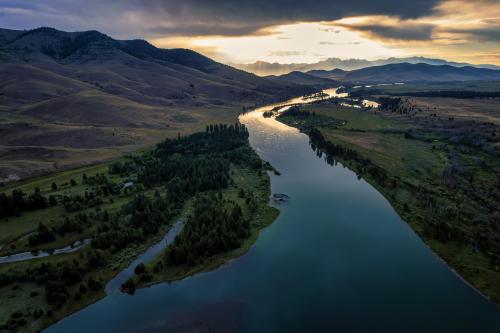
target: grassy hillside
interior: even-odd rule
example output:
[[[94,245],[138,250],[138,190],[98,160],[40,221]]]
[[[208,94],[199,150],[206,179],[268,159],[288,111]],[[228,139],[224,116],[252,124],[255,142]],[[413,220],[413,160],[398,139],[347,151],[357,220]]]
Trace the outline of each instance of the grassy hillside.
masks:
[[[407,82],[417,82],[421,81],[434,82],[457,81],[494,80],[500,80],[500,71],[486,68],[477,68],[469,66],[460,67],[456,67],[448,65],[432,65],[421,63],[417,64],[401,63],[376,66],[346,72],[342,79],[351,82],[380,82],[384,83]]]
[[[216,62],[191,50],[181,49],[159,49],[143,40],[118,41],[96,31],[70,33],[48,28],[41,28],[28,31],[0,30],[0,127],[3,139],[0,145],[0,183],[75,166],[115,158],[126,152],[135,150],[165,138],[204,129],[207,122],[235,122],[242,108],[312,92],[313,89],[291,83],[274,82]]]
[[[338,85],[338,82],[333,79],[335,78],[330,78],[326,76],[322,76],[308,73],[305,73],[297,71],[295,71],[279,76],[267,76],[266,78],[276,82],[288,83],[292,83],[296,84],[313,86],[320,87],[325,87],[329,88],[333,86]]]
[[[358,85],[355,88],[351,87],[352,92],[369,94],[373,95],[392,94],[401,94],[414,92],[445,91],[467,91],[490,92],[500,91],[500,80],[495,81],[474,81],[452,82],[437,82],[415,83],[396,84],[386,85],[371,85],[367,87]]]

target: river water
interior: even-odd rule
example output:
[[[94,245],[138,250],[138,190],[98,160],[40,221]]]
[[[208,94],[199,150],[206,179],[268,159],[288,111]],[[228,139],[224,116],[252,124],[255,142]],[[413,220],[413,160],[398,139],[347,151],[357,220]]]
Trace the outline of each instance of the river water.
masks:
[[[290,201],[279,206],[281,214],[274,223],[263,231],[249,253],[220,268],[172,283],[165,283],[137,291],[134,295],[114,293],[50,327],[48,332],[303,332],[500,332],[500,310],[472,289],[438,259],[397,214],[384,197],[366,182],[341,165],[331,166],[313,152],[305,135],[271,118],[264,118],[261,113],[277,105],[273,105],[245,114],[239,119],[249,128],[251,144],[261,157],[271,163],[282,175],[271,175],[272,192],[290,195]]]
[[[147,249],[145,252],[128,265],[128,267],[120,272],[111,280],[106,284],[105,289],[106,294],[110,294],[115,292],[119,292],[122,284],[135,275],[135,269],[140,263],[147,264],[158,255],[173,242],[178,233],[182,230],[184,224],[184,220],[180,220],[175,223],[172,226],[160,241]]]

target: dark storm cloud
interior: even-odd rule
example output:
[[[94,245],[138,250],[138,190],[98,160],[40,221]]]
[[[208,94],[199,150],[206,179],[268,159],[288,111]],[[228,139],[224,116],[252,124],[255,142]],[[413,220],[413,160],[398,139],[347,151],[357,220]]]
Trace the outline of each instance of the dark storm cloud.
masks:
[[[352,30],[361,31],[373,39],[386,40],[413,41],[421,41],[430,40],[435,26],[430,24],[401,21],[396,21],[389,24],[372,22],[356,24],[338,24]]]
[[[443,29],[444,32],[462,35],[465,35],[471,39],[482,41],[500,42],[500,23],[495,25],[489,25],[488,27],[468,28],[455,28]]]
[[[316,0],[209,0],[145,0],[141,2],[144,7],[151,7],[155,8],[162,7],[169,13],[183,17],[192,16],[201,19],[208,19],[252,22],[256,21],[295,20],[331,20],[353,15],[380,14],[399,16],[405,18],[413,18],[428,14],[439,1],[433,0],[405,1],[403,5],[402,0],[382,0],[378,1],[368,0],[326,0],[322,1]]]
[[[387,15],[405,18],[414,18],[430,14],[438,1],[432,0],[409,1],[402,5],[400,0],[383,0],[379,1],[367,0],[339,0],[335,1],[293,0],[185,0],[181,1],[161,0],[142,1],[142,10],[148,11],[153,10],[157,13],[161,11],[176,24],[159,27],[154,31],[166,34],[184,33],[189,35],[200,34],[211,34],[234,35],[254,33],[261,28],[273,25],[302,21],[330,21],[349,16],[366,15]]]
[[[403,4],[401,0],[336,0],[315,1],[311,0],[172,0],[124,0],[120,1],[102,0],[70,0],[22,1],[0,0],[0,17],[3,25],[13,28],[31,28],[42,25],[53,26],[62,29],[80,30],[85,29],[99,29],[124,36],[131,33],[140,33],[146,36],[175,35],[240,35],[254,33],[268,26],[299,21],[330,21],[349,16],[366,15],[386,15],[404,18],[415,18],[430,14],[439,0],[430,0],[408,1]]]

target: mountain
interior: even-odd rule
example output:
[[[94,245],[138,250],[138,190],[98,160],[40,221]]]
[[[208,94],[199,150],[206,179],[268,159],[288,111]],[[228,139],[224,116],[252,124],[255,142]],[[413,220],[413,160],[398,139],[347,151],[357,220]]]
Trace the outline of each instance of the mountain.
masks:
[[[421,63],[417,64],[403,63],[392,64],[370,67],[349,71],[339,69],[327,70],[313,70],[305,73],[296,71],[278,76],[266,76],[271,80],[276,82],[293,83],[318,87],[327,86],[332,86],[340,82],[363,83],[384,83],[407,82],[432,82],[467,81],[476,81],[480,80],[487,81],[500,80],[500,70],[496,70],[484,68],[479,68],[468,66],[460,67],[456,67],[448,65],[432,65]]]
[[[486,68],[499,70],[500,66],[484,64],[476,65],[465,63],[452,62],[440,59],[427,58],[423,57],[416,57],[396,58],[391,58],[371,61],[363,59],[350,59],[330,58],[314,63],[309,64],[305,63],[294,63],[288,64],[270,63],[262,61],[258,61],[250,64],[236,64],[235,67],[260,75],[280,75],[288,73],[292,71],[299,71],[306,72],[314,70],[331,70],[336,68],[348,71],[369,67],[400,63],[404,62],[413,64],[422,63],[433,65],[448,65],[456,67],[470,66],[478,68]]]
[[[326,76],[325,77],[308,73],[304,73],[299,71],[295,71],[279,76],[267,76],[267,78],[275,82],[284,83],[291,83],[295,84],[312,86],[320,88],[325,86],[330,87],[337,84],[338,82],[331,79]]]
[[[372,67],[346,72],[342,79],[343,81],[356,82],[364,82],[368,83],[373,82],[397,82],[438,81],[442,82],[449,81],[463,81],[486,80],[500,80],[500,70],[496,70],[481,68],[477,68],[469,66],[461,67],[456,67],[448,65],[430,65],[421,63],[419,64],[400,63],[396,64],[392,64]]]
[[[313,89],[291,83],[268,80],[214,61],[194,51],[185,49],[159,49],[143,40],[116,40],[98,31],[66,32],[50,28],[40,28],[27,31],[0,29],[0,132],[2,139],[0,146],[0,180],[12,180],[56,169],[108,159],[150,144],[168,136],[204,129],[206,122],[235,122],[242,107],[313,92]]]
[[[337,68],[336,68],[332,70],[312,70],[307,72],[307,74],[321,78],[325,78],[333,80],[337,80],[341,79],[346,75],[347,71]]]
[[[357,69],[371,66],[371,62],[363,59],[350,59],[344,60],[337,58],[328,58],[328,59],[320,61],[316,63],[309,64],[305,63],[293,63],[289,64],[271,63],[263,61],[259,61],[249,64],[232,64],[237,68],[263,76],[268,75],[282,75],[294,71],[298,71],[305,72],[313,70],[330,70],[334,68],[338,68],[346,70]]]

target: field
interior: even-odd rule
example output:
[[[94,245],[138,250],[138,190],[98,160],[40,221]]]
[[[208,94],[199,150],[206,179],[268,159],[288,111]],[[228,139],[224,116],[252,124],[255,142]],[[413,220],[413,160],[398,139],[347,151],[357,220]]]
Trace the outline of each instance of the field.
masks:
[[[390,85],[372,85],[368,87],[358,87],[353,89],[352,91],[366,90],[372,94],[396,94],[409,92],[432,91],[447,91],[451,90],[456,91],[467,91],[496,92],[500,90],[500,81],[465,81],[461,82],[437,82],[415,83],[410,83]]]
[[[46,112],[26,114],[18,112],[0,110],[0,133],[2,140],[0,147],[0,184],[85,165],[94,164],[115,159],[127,153],[143,149],[168,137],[173,138],[180,134],[184,135],[204,130],[206,125],[211,122],[235,123],[242,106],[226,106],[193,107],[187,110],[180,108],[152,108],[148,110],[139,109],[136,114],[128,115],[116,124],[112,123],[113,119],[105,120],[109,116],[96,115],[83,121],[79,119],[70,119],[66,115],[50,113],[51,119],[44,119]],[[116,114],[115,110],[109,110],[109,106],[97,102],[77,111],[70,104],[65,107],[88,117],[88,109],[105,109],[107,114]],[[119,109],[127,105],[125,99],[123,106],[115,106]],[[106,100],[107,96],[100,96],[101,100]]]
[[[445,98],[411,98],[402,98],[398,107],[383,107],[379,110],[365,110],[341,107],[327,102],[312,106],[304,106],[300,109],[310,114],[302,118],[284,113],[279,120],[313,135],[310,140],[322,149],[331,151],[331,157],[347,165],[372,184],[387,198],[402,217],[433,249],[442,258],[468,281],[495,302],[500,304],[500,258],[499,209],[500,159],[498,155],[498,138],[493,134],[499,129],[500,111],[497,100],[468,100]],[[344,126],[322,126],[331,123],[327,118],[333,118]]]

